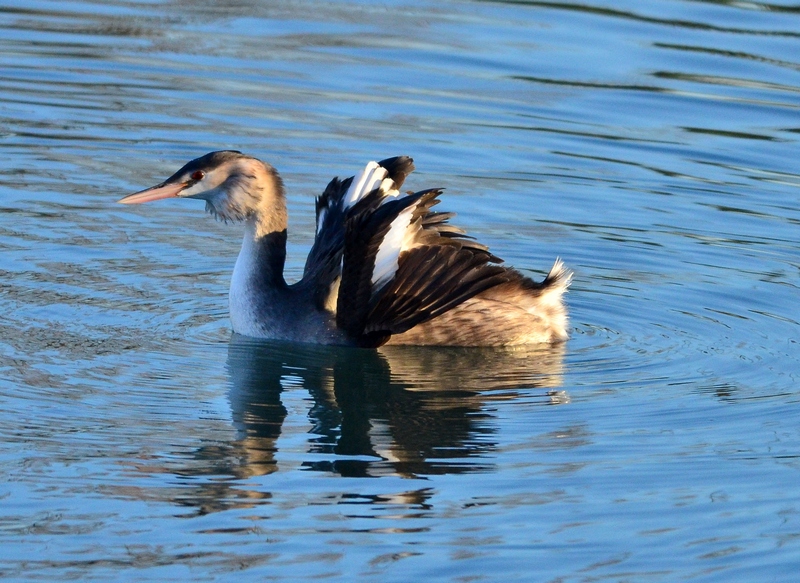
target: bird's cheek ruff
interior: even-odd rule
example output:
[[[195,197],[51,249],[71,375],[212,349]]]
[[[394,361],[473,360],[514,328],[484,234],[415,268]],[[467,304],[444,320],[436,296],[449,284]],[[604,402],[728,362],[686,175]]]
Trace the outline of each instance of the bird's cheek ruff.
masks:
[[[252,215],[252,212],[247,212],[236,205],[232,204],[228,201],[223,201],[222,208],[218,208],[211,200],[206,200],[205,210],[215,218],[215,220],[223,222],[227,224],[229,222],[240,222],[244,221]]]
[[[246,183],[228,181],[202,196],[206,201],[206,211],[217,220],[225,223],[246,221],[255,211],[254,204],[249,204],[250,193]]]
[[[247,220],[255,214],[260,203],[263,189],[258,185],[257,178],[254,174],[241,174],[229,177],[206,196],[206,210],[218,220],[226,223],[231,222],[241,222]]]

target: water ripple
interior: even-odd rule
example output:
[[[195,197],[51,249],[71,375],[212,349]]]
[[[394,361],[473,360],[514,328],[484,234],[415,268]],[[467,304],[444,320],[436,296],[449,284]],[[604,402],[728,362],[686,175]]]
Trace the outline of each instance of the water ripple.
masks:
[[[798,222],[796,150],[800,62],[795,57],[800,9],[790,4],[739,1],[617,3],[510,1],[373,3],[87,1],[82,3],[37,1],[0,11],[0,312],[1,571],[7,579],[155,580],[226,577],[295,581],[299,578],[427,580],[530,578],[532,559],[542,580],[709,578],[791,580],[795,574],[798,368]],[[225,296],[242,232],[205,217],[200,204],[174,200],[132,209],[114,203],[124,194],[161,181],[189,158],[220,147],[243,150],[275,163],[286,180],[291,217],[288,274],[297,278],[313,236],[313,199],[332,176],[349,176],[367,160],[408,152],[417,162],[408,187],[447,186],[442,208],[510,264],[540,278],[558,255],[576,272],[569,296],[572,336],[566,346],[522,351],[341,350],[250,342],[230,335]]]

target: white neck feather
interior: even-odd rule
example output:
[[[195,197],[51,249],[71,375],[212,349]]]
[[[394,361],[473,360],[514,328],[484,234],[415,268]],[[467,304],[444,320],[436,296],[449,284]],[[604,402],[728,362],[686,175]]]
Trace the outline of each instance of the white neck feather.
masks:
[[[245,229],[242,246],[233,271],[229,295],[229,308],[232,327],[234,331],[240,334],[251,336],[257,336],[257,317],[255,302],[256,290],[252,289],[254,284],[252,274],[257,270],[257,235],[257,224],[255,218],[251,217],[245,223]]]

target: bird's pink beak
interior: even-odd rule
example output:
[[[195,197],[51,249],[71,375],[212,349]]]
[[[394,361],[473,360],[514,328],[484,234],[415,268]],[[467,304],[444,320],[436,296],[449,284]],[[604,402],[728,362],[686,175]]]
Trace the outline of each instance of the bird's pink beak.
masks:
[[[185,181],[178,183],[162,184],[128,195],[117,202],[124,204],[139,204],[156,200],[173,197],[177,197],[180,192],[189,185]]]

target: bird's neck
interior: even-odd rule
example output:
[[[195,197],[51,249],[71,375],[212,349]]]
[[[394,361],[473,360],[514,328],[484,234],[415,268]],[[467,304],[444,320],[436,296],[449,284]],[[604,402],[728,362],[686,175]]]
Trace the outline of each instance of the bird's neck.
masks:
[[[280,320],[279,315],[286,293],[287,287],[283,274],[286,252],[286,229],[260,234],[257,220],[253,217],[247,220],[242,246],[233,271],[229,296],[229,309],[233,331],[250,336],[272,336],[270,331]]]
[[[283,275],[286,253],[287,232],[285,225],[276,225],[274,229],[265,230],[256,217],[252,217],[246,221],[242,247],[234,269],[233,281],[245,282],[251,293],[260,290],[284,288],[286,284]]]
[[[286,287],[283,272],[286,255],[287,228],[288,220],[283,183],[277,172],[272,166],[252,158],[245,170],[251,180],[250,194],[259,201],[245,222],[245,230],[242,247],[234,272],[234,277],[245,278],[249,285],[256,290],[261,290]]]
[[[240,161],[238,190],[239,198],[235,200],[243,208],[250,205],[246,220],[242,247],[235,265],[230,288],[230,315],[234,331],[250,336],[273,336],[285,317],[288,289],[283,274],[286,255],[287,227],[288,221],[283,182],[273,167],[255,159],[247,158]]]

